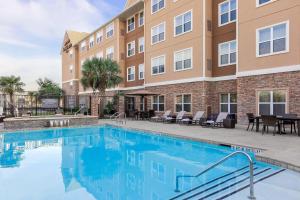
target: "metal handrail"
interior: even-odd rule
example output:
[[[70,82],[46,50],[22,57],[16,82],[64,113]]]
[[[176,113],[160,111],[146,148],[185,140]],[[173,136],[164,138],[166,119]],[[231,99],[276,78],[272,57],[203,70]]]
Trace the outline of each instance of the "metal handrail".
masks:
[[[116,122],[120,122],[121,122],[121,121],[122,120],[118,121],[119,118],[120,120],[123,115],[124,117],[124,123],[126,124],[126,113],[124,112],[122,112],[118,114],[115,118]],[[122,123],[123,123],[123,122],[122,122]]]
[[[248,160],[249,162],[250,183],[250,195],[248,198],[252,200],[256,199],[254,195],[254,184],[253,161],[250,155],[242,151],[237,151],[225,157],[216,163],[207,168],[198,174],[193,176],[191,175],[186,175],[176,176],[176,187],[175,192],[180,192],[179,187],[179,180],[182,178],[197,178],[202,175],[219,165],[221,164],[230,158],[237,155],[238,154],[244,155]]]
[[[114,113],[114,114],[110,116],[110,120],[112,120],[112,119],[117,117],[119,114],[119,112],[118,112]]]
[[[76,112],[75,113],[74,115],[77,116],[78,114],[79,113],[84,109],[86,108],[83,106]]]

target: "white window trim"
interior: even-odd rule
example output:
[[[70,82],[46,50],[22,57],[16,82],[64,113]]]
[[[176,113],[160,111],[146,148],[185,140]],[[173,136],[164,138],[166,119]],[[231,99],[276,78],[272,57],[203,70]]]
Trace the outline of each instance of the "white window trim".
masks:
[[[190,10],[184,13],[178,15],[174,17],[174,37],[176,37],[189,33],[193,31],[193,9]],[[188,13],[191,12],[191,30],[187,31],[188,32],[183,32],[179,34],[176,35],[176,18],[178,17],[186,14]]]
[[[136,49],[135,41],[132,41],[128,43],[127,44],[127,57],[131,57],[135,55]],[[134,51],[132,55],[130,55],[128,54],[129,52],[128,45],[130,44],[134,46]]]
[[[142,12],[141,10],[138,14],[138,26],[140,27],[144,26],[145,22],[145,14],[144,9]],[[143,24],[140,24],[140,14],[143,13]]]
[[[166,55],[162,55],[155,57],[151,58],[151,76],[155,76],[163,74],[167,73],[166,72]],[[163,57],[164,59],[164,72],[155,74],[153,74],[153,69],[152,71],[153,65],[153,60],[156,59],[160,58]]]
[[[257,8],[260,7],[267,5],[276,1],[278,0],[270,0],[270,1],[265,3],[259,4],[259,0],[256,0],[256,6]]]
[[[112,59],[114,59],[114,46],[113,46],[106,48],[105,53],[105,58],[107,58],[108,52],[107,54],[108,50],[108,49],[112,49],[113,57]]]
[[[266,105],[270,104],[270,115],[273,115],[274,113],[273,106],[279,103],[274,103],[273,97],[274,91],[284,91],[285,93],[285,99],[286,101],[284,102],[285,106],[285,110],[287,114],[289,112],[288,101],[289,101],[288,92],[286,89],[273,89],[267,90],[267,89],[265,90],[259,90],[257,93],[257,115],[259,115],[260,111],[259,105],[261,104],[265,104]],[[270,102],[260,102],[259,98],[260,92],[270,92]],[[284,103],[280,103],[278,104],[282,104]]]
[[[154,96],[152,96],[151,103],[151,109],[154,110],[153,105],[156,104],[158,106],[158,110],[156,111],[155,109],[155,112],[163,112],[167,109],[165,109],[166,103],[166,99],[165,95],[156,95],[158,98],[158,103],[155,103],[154,102]],[[159,100],[160,97],[164,97],[164,102],[163,103],[159,103]],[[160,105],[163,104],[164,106],[164,110],[160,110],[159,108],[159,104]]]
[[[135,66],[131,66],[127,68],[127,82],[130,82],[135,81]],[[129,74],[129,70],[130,68],[133,72],[134,77],[133,80],[129,80],[128,78]]]
[[[174,103],[175,101],[174,105],[174,109],[175,113],[179,113],[180,112],[184,110],[182,109],[181,110],[181,111],[177,112],[176,109],[176,105],[180,103],[177,103],[177,96],[181,96],[182,100],[181,106],[182,106],[183,109],[184,107],[185,104],[189,104],[191,105],[191,109],[190,112],[185,111],[187,112],[185,113],[192,113],[193,111],[193,97],[192,93],[185,93],[181,94],[175,94],[175,98]],[[191,102],[189,103],[184,103],[184,96],[186,95],[190,95],[191,97]]]
[[[166,22],[165,21],[161,23],[152,27],[151,30],[151,45],[155,45],[165,41],[166,39]],[[153,43],[152,36],[153,38],[152,31],[153,29],[158,27],[163,24],[164,26],[164,39],[155,43]]]
[[[227,66],[236,65],[237,63],[237,41],[235,40],[230,40],[232,41],[228,41],[221,43],[218,44],[218,65],[219,67],[223,67]],[[225,44],[228,43],[229,45],[229,56],[228,60],[229,58],[229,63],[227,64],[221,64],[221,54],[220,56],[221,49],[221,45]],[[230,53],[231,55],[230,48],[230,43],[235,41],[236,43],[236,52],[235,50],[236,54],[236,59],[235,63],[230,63]]]
[[[191,48],[182,49],[174,52],[173,57],[173,62],[174,72],[177,72],[189,70],[193,69],[193,47],[189,47]],[[176,70],[176,61],[175,57],[176,59],[176,54],[179,53],[186,51],[187,50],[191,50],[191,67],[189,68],[187,68]]]
[[[219,3],[218,8],[218,27],[221,27],[229,24],[234,23],[237,21],[237,17],[236,15],[236,19],[232,21],[230,21],[230,11],[231,13],[230,6],[230,0],[227,0],[221,3]],[[224,3],[229,3],[229,21],[227,23],[221,24],[221,5],[226,4]],[[238,10],[238,8],[235,9]],[[238,3],[238,0],[237,1]]]
[[[138,76],[139,80],[144,80],[145,78],[145,65],[143,64],[139,64],[138,69]],[[142,65],[143,67],[143,78],[140,77],[140,71],[141,73],[140,68]]]
[[[140,37],[138,40],[138,52],[140,53],[144,53],[145,51],[145,38],[144,37]],[[140,42],[142,38],[144,40],[143,47],[143,51],[140,51],[141,42],[140,44]]]
[[[136,26],[135,28],[136,25],[135,24],[136,22],[135,15],[130,16],[132,17],[127,18],[127,33],[129,33],[135,30]],[[133,29],[129,31],[128,29],[129,27],[128,20],[131,19],[134,18]]]
[[[223,105],[227,105],[228,107],[228,113],[232,113],[230,107],[231,104],[233,104],[237,105],[237,101],[236,103],[232,103],[230,102],[231,98],[231,95],[238,95],[235,93],[224,93],[220,94],[220,108],[219,107],[220,113],[222,108],[221,107]],[[222,103],[221,101],[222,95],[228,95],[228,102],[226,103]]]
[[[112,38],[113,37],[115,33],[114,28],[115,30],[114,23],[115,22],[113,22],[109,24],[105,27],[105,31],[106,35],[105,33],[107,39],[110,38]],[[113,34],[112,35],[108,37],[107,34],[109,31],[108,32],[108,27],[109,27],[112,26]]]
[[[164,0],[164,7],[160,9],[156,10],[158,11],[153,12],[153,8],[152,10],[153,6],[153,0],[151,0],[151,15],[152,15],[159,12],[160,11],[166,8],[166,4],[167,2],[168,1]]]
[[[101,30],[97,32],[96,35],[96,44],[100,44],[103,40],[103,30]],[[98,38],[100,39],[102,36],[102,40],[98,41]],[[99,36],[100,37],[98,37],[98,36]]]
[[[281,54],[287,53],[291,50],[289,50],[290,46],[290,21],[288,20],[289,21],[285,21],[278,23],[263,27],[256,29],[256,57],[258,58],[270,56]],[[282,25],[280,24],[286,24],[286,32],[287,30],[286,39],[286,50],[284,51],[277,52],[272,52],[268,54],[259,55],[259,31],[264,29],[271,28],[278,25]],[[273,31],[271,31],[271,50],[273,51]]]

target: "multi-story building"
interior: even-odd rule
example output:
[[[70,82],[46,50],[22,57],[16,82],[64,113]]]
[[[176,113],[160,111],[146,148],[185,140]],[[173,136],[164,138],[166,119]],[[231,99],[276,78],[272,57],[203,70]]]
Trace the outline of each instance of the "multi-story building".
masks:
[[[69,94],[86,94],[92,91],[84,91],[79,82],[81,77],[80,68],[84,61],[94,56],[111,58],[117,61],[120,65],[124,82],[114,89],[107,92],[122,90],[125,94],[134,90],[144,89],[161,95],[148,98],[148,108],[160,112],[171,109],[174,113],[184,110],[190,115],[202,109],[207,114],[222,112],[237,113],[239,120],[244,121],[247,113],[266,114],[300,113],[300,26],[297,20],[300,16],[300,2],[296,0],[196,0],[128,0],[123,12],[90,34],[66,31],[62,53],[63,87]],[[127,96],[125,109],[140,109],[140,99]]]

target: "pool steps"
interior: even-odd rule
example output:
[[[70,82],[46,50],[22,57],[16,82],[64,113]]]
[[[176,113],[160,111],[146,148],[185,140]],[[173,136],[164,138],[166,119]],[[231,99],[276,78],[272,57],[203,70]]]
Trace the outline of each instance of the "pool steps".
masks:
[[[66,119],[62,120],[50,120],[49,123],[49,127],[69,127],[70,123],[70,120],[65,120]]]
[[[219,200],[227,198],[236,193],[249,187],[249,167],[244,167],[232,172],[228,173],[212,180],[202,184],[187,191],[185,191],[170,199],[171,200],[212,200]],[[256,183],[279,173],[283,171],[282,169],[278,170],[273,169],[269,167],[264,167],[266,168],[258,167],[255,163],[254,168],[254,183]]]

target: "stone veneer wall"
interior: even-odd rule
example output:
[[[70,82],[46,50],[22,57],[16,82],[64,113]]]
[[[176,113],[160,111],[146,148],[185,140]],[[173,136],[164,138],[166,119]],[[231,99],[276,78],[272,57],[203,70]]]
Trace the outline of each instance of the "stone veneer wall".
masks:
[[[288,97],[289,113],[295,113],[300,114],[300,72],[287,72],[285,73],[281,73],[265,75],[253,76],[238,78],[237,84],[238,98],[238,115],[239,123],[246,123],[247,121],[246,113],[253,113],[257,114],[257,90],[265,89],[269,90],[276,89],[284,89],[288,91]]]

